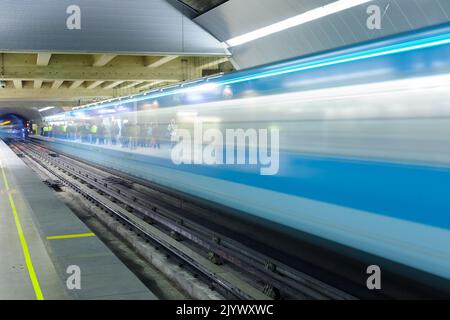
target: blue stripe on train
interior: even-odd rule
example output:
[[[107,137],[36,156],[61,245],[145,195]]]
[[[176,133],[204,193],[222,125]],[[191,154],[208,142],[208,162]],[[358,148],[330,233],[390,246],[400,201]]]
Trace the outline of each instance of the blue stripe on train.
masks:
[[[404,220],[410,221],[450,230],[450,168],[428,166],[422,165],[402,164],[374,161],[306,155],[280,152],[280,173],[275,176],[260,176],[260,167],[254,166],[230,165],[216,166],[194,165],[175,166],[171,160],[92,146],[84,146],[90,150],[102,150],[97,154],[91,153],[91,157],[103,154],[117,159],[120,154],[132,166],[132,162],[145,163],[247,185],[255,187],[366,211]],[[82,144],[76,144],[76,148],[80,148]],[[69,145],[61,141],[64,146]]]
[[[276,176],[262,176],[253,170],[249,172],[247,167],[241,172],[238,167],[226,166],[217,167],[195,166],[184,165],[177,169],[197,174],[235,182],[283,193],[362,210],[384,215],[395,218],[433,226],[450,230],[450,169],[427,166],[399,164],[371,161],[288,154],[281,153],[280,174]]]

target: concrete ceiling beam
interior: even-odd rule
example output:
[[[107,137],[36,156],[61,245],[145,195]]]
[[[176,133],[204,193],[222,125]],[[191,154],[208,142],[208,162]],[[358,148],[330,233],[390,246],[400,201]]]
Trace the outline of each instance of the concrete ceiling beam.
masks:
[[[74,67],[68,66],[64,68],[58,68],[31,66],[17,66],[9,65],[4,75],[4,80],[28,80],[33,81],[36,79],[47,81],[59,80],[74,81],[82,80],[87,81],[150,81],[155,80],[174,81],[180,81],[184,78],[182,70],[175,68],[168,69],[164,68],[160,69],[153,69],[134,67],[99,68],[91,67]]]
[[[48,66],[52,55],[51,53],[39,53],[38,52],[37,57],[36,65],[41,66]]]
[[[87,89],[94,89],[101,85],[104,81],[95,81],[93,82],[87,86]]]
[[[22,89],[23,85],[22,87],[22,80],[18,79],[14,79],[16,80],[13,80],[14,86],[17,89]]]
[[[120,81],[114,81],[108,84],[103,87],[105,89],[112,89],[117,87],[125,82],[124,80]]]
[[[75,89],[79,87],[83,84],[84,80],[76,80],[78,81],[73,81],[71,85],[68,87],[71,89]]]
[[[135,89],[140,90],[144,90],[149,89],[158,85],[159,84],[165,83],[165,81],[154,81],[150,82],[144,83],[135,87]]]
[[[211,60],[207,62],[203,62],[195,67],[202,70],[205,69],[215,68],[220,64],[229,61],[229,57],[222,57],[221,58],[213,59],[209,59]]]
[[[40,89],[42,86],[43,82],[44,81],[40,79],[36,79],[35,81],[34,79],[34,83],[33,85],[34,89]]]
[[[157,68],[163,66],[163,65],[172,61],[179,57],[180,56],[174,55],[168,55],[170,56],[158,57],[146,57],[145,60],[145,66],[149,68]]]
[[[112,61],[118,55],[114,54],[102,54],[100,55],[94,55],[94,59],[93,66],[96,67],[103,67]]]
[[[135,87],[143,82],[144,81],[132,81],[134,82],[130,82],[120,87],[120,89],[129,89]]]
[[[63,99],[68,101],[77,100],[85,98],[101,98],[107,99],[114,96],[113,90],[95,89],[80,88],[76,89],[50,89],[52,88],[44,89],[38,89],[31,88],[27,89],[14,89],[0,90],[0,101],[28,101],[51,100],[59,100]]]
[[[57,80],[53,81],[51,88],[53,89],[57,89],[60,88],[64,81],[65,80]]]

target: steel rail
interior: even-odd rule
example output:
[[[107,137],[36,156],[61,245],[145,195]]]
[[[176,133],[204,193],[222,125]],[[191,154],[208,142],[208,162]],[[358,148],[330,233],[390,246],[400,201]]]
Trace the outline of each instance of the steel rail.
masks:
[[[252,274],[257,278],[289,295],[311,299],[354,299],[354,297],[321,281],[268,257],[229,238],[202,226],[183,217],[182,210],[170,204],[119,184],[105,182],[112,175],[98,170],[89,169],[89,165],[67,157],[52,157],[49,153],[49,149],[33,144],[28,144],[28,150],[20,149],[25,152],[30,151],[43,160],[79,179],[83,180],[94,188],[124,204],[134,212],[139,214],[143,218],[149,218],[153,221],[158,223],[209,251]],[[134,183],[130,180],[125,183]]]
[[[125,213],[109,204],[101,197],[97,196],[94,191],[84,188],[78,184],[59,173],[49,167],[45,160],[39,158],[23,149],[18,146],[18,150],[25,154],[35,162],[56,177],[63,183],[85,197],[86,199],[103,207],[106,211],[122,220],[125,223],[167,250],[202,274],[213,282],[219,285],[234,296],[240,299],[247,300],[255,299],[250,295],[233,285],[224,279],[218,276],[215,272],[210,270],[206,267],[182,251],[176,248],[168,242],[151,234],[144,228],[142,226],[131,219]]]

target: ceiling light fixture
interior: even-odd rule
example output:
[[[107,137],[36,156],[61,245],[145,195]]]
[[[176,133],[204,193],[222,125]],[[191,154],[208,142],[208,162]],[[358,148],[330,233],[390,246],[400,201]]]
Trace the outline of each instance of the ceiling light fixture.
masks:
[[[38,110],[40,112],[42,112],[50,110],[55,108],[56,107],[48,106],[50,107],[46,107]]]
[[[332,3],[303,13],[298,15],[273,24],[233,38],[226,41],[225,44],[229,47],[233,47],[244,44],[269,35],[294,27],[316,20],[335,13],[343,11],[356,6],[370,2],[371,0],[339,0]]]

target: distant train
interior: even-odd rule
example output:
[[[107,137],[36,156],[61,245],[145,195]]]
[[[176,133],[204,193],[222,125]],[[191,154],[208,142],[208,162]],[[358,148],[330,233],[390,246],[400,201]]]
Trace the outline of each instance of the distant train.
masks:
[[[122,129],[128,125],[149,127],[156,122],[163,132],[160,136],[163,146],[160,150],[119,149],[147,156],[144,162],[128,163],[109,161],[107,165],[276,223],[412,267],[450,280],[450,25],[446,25],[422,31],[365,44],[210,78],[97,104],[45,119],[54,125],[101,124],[106,128],[105,135],[111,136],[110,126],[119,125],[118,137],[134,138]],[[261,175],[261,156],[276,156],[272,153],[257,154],[257,162],[227,164],[225,160],[212,164],[194,161],[177,163],[173,159],[173,141],[181,142],[176,132],[190,132],[192,137],[198,135],[194,126],[200,122],[203,130],[212,129],[216,136],[226,136],[226,130],[242,130],[248,133],[241,142],[232,147],[236,156],[241,150],[248,160],[252,151],[251,133],[272,130],[279,133],[279,140],[265,141],[279,156],[278,172],[271,175]],[[52,146],[77,156],[81,154],[77,144],[55,141]],[[226,140],[215,142],[209,136],[208,145],[214,144],[212,153],[231,148]],[[105,164],[106,155],[97,152],[89,155],[89,160]],[[190,143],[192,148],[205,147],[205,140]]]
[[[14,114],[0,115],[0,137],[7,138],[26,139],[29,134],[29,130],[30,122],[19,116]]]

